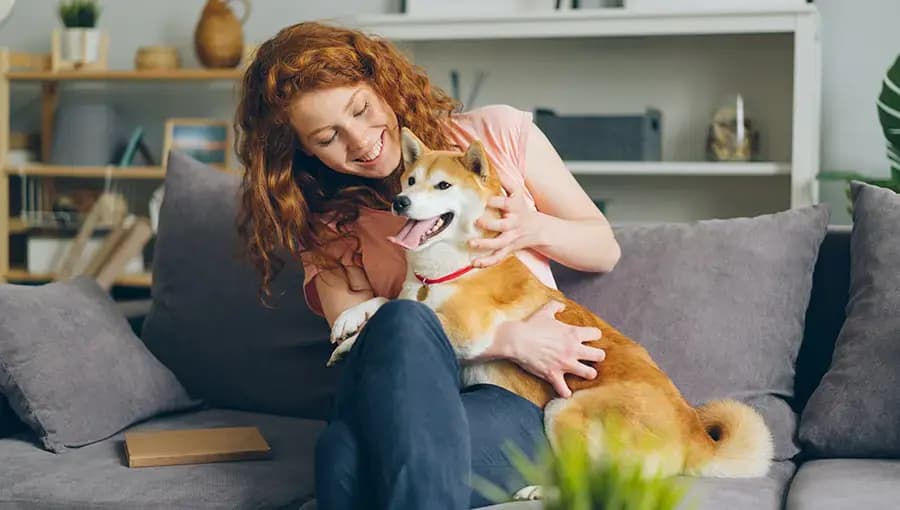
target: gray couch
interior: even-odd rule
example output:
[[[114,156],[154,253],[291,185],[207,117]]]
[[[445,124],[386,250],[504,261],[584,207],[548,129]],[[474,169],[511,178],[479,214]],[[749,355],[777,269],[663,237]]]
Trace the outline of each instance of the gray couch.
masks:
[[[133,469],[125,466],[122,430],[104,439],[60,452],[50,452],[27,426],[0,440],[0,509],[107,508],[111,509],[234,508],[315,508],[312,460],[316,436],[325,426],[332,389],[340,369],[324,369],[330,348],[324,322],[307,312],[298,289],[303,276],[289,265],[274,283],[274,308],[258,306],[253,272],[236,254],[232,229],[234,180],[176,154],[170,163],[154,266],[153,304],[141,327],[136,328],[153,355],[173,372],[191,395],[204,401],[203,407],[152,416],[129,425],[125,430],[242,425],[257,425],[274,450],[269,460]],[[688,372],[701,372],[714,361],[695,353],[686,358],[687,368],[660,362],[690,399],[702,401],[709,395],[734,396],[759,407],[776,433],[786,426],[787,436],[775,439],[778,458],[765,478],[740,480],[694,479],[691,495],[700,509],[787,509],[889,508],[900,502],[900,460],[880,458],[827,458],[799,434],[806,403],[830,365],[835,342],[844,323],[850,277],[850,229],[829,226],[823,240],[813,235],[802,246],[812,249],[815,270],[809,287],[794,294],[771,294],[765,299],[782,307],[800,301],[800,319],[785,324],[802,332],[795,346],[788,348],[789,388],[762,392],[786,402],[784,409],[733,386],[739,378],[730,374],[695,383]],[[690,249],[747,227],[740,237],[715,245],[712,257],[727,257],[735,243],[770,243],[764,252],[777,255],[770,259],[754,250],[752,263],[776,265],[791,258],[777,250],[763,232],[752,231],[754,219],[712,223],[706,232],[687,227],[676,236],[646,230],[627,228],[620,231],[626,256],[647,257],[649,238],[671,243],[657,255],[656,269],[644,264],[642,280],[627,265],[620,268],[625,283],[555,267],[562,290],[629,327],[636,338],[654,338],[648,319],[634,322],[634,310],[665,306],[667,271],[690,272],[692,257],[673,259],[678,238]],[[679,287],[675,302],[726,302],[754,313],[755,296],[686,296],[698,278]],[[664,332],[683,334],[682,327],[695,327],[698,321],[729,329],[730,322],[694,315],[695,320],[668,320]],[[765,335],[777,312],[765,312],[771,316],[752,316],[751,335]],[[735,375],[756,358],[750,351],[732,355]],[[733,276],[708,260],[701,265],[723,282]],[[539,501],[497,505],[504,510],[540,509]],[[779,228],[764,229],[790,239],[801,237],[783,222]],[[767,369],[754,368],[752,381],[763,381]],[[657,360],[678,358],[654,347]],[[774,285],[790,278],[781,273],[772,275]],[[599,286],[615,286],[614,296]],[[658,282],[645,274],[656,271]]]

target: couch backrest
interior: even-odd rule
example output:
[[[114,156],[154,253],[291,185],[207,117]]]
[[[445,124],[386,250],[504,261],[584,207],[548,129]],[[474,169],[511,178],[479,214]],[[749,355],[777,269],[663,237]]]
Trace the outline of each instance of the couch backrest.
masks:
[[[813,284],[809,307],[807,311],[804,337],[796,364],[794,409],[799,413],[829,367],[836,339],[845,318],[845,309],[848,299],[850,268],[850,227],[842,226],[830,226],[820,250],[813,277]]]

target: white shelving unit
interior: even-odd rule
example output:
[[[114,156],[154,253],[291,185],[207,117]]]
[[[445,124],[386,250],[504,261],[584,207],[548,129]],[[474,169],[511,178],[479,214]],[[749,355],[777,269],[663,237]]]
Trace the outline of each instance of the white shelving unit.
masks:
[[[614,221],[690,220],[760,214],[818,203],[817,175],[819,160],[821,73],[818,11],[810,4],[765,10],[665,11],[644,12],[620,8],[553,11],[502,16],[415,16],[395,14],[337,19],[341,23],[360,28],[395,42],[443,88],[450,91],[449,70],[461,71],[461,99],[466,100],[474,72],[483,70],[489,74],[474,106],[504,102],[521,109],[550,108],[561,114],[639,113],[651,106],[662,110],[663,162],[567,161],[567,166],[593,196],[609,201],[607,213]],[[704,161],[706,131],[714,110],[732,93],[742,93],[752,119],[761,132],[761,160],[743,164]]]
[[[578,175],[617,176],[718,176],[768,176],[789,175],[792,167],[786,163],[753,162],[745,163],[719,163],[715,162],[705,163],[677,162],[617,162],[595,161],[567,161],[566,166],[574,174]]]

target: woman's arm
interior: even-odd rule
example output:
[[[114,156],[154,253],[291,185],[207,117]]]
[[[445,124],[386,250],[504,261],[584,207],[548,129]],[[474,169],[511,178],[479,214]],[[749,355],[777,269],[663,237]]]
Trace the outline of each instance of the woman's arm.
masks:
[[[526,185],[533,195],[537,209],[538,236],[535,249],[558,262],[577,270],[603,272],[609,272],[618,261],[621,253],[609,222],[567,168],[544,134],[533,124],[528,139],[526,161]]]
[[[323,313],[330,327],[333,327],[335,320],[343,311],[374,297],[374,293],[366,276],[361,268],[353,266],[347,268],[347,276],[341,269],[325,270],[316,275],[313,282],[317,290]]]
[[[534,199],[537,210],[530,208],[524,198],[523,190],[512,190],[509,197],[495,197],[489,205],[502,211],[503,217],[499,219],[482,218],[480,225],[486,229],[500,232],[499,237],[474,241],[474,247],[496,250],[490,254],[475,261],[477,265],[487,266],[498,262],[510,253],[525,248],[531,248],[565,265],[581,271],[608,272],[613,268],[622,254],[609,223],[571,173],[544,134],[532,123],[527,141],[525,182]]]
[[[532,123],[527,141],[525,183],[534,198],[536,210],[528,205],[522,189],[513,189],[508,197],[494,197],[488,205],[503,212],[499,220],[487,215],[478,221],[481,227],[501,233],[497,237],[474,240],[472,246],[495,251],[474,261],[475,265],[484,266],[494,264],[517,250],[531,248],[565,265],[581,271],[609,272],[619,260],[621,251],[609,223],[567,168],[544,134]],[[599,362],[605,359],[605,351],[583,344],[600,338],[601,330],[591,327],[577,327],[562,323],[554,317],[564,306],[560,303],[551,302],[524,321],[510,321],[499,326],[494,341],[477,359],[511,359],[526,370],[550,383],[561,397],[570,397],[572,392],[563,378],[567,372],[589,380],[597,376],[597,370],[583,362]]]

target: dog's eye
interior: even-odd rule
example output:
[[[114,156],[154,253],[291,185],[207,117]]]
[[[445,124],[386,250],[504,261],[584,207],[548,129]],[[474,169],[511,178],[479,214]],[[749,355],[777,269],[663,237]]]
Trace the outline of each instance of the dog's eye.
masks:
[[[408,180],[408,185],[412,186],[413,185],[415,184],[415,178],[411,176]]]
[[[451,187],[453,185],[445,181],[440,181],[435,187],[440,190],[445,190]]]

